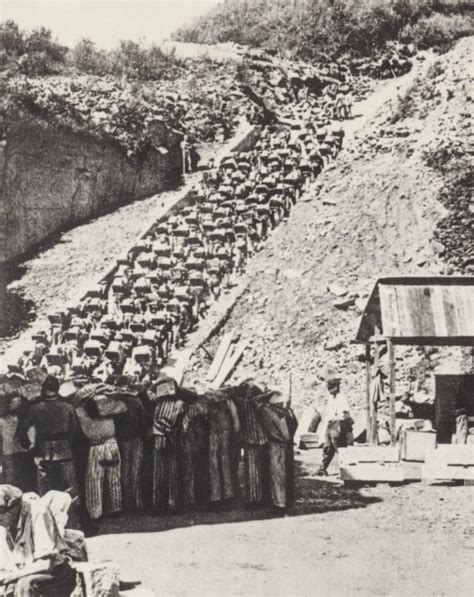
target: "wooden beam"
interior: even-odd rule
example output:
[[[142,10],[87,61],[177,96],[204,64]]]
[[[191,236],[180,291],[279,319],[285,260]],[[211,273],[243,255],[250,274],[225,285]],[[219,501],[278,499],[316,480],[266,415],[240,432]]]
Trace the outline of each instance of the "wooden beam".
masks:
[[[207,380],[212,382],[217,376],[222,365],[223,364],[228,353],[234,336],[235,330],[232,331],[224,335],[212,362],[207,374]]]
[[[382,343],[382,344],[386,343],[388,337],[378,334],[375,335],[371,336],[368,341],[368,342],[373,343]]]
[[[211,386],[212,389],[217,389],[223,384],[234,368],[239,360],[242,356],[248,343],[247,339],[239,342],[231,354],[227,353],[226,359],[224,360],[217,376],[212,383]]]
[[[369,444],[373,446],[378,444],[378,405],[373,399],[372,392],[371,395],[371,434],[369,440]],[[374,345],[374,372],[377,372],[380,356],[380,346],[377,342]]]
[[[393,342],[388,338],[387,343],[389,366],[389,389],[390,411],[390,428],[391,446],[395,446],[396,442],[396,423],[395,400],[396,387],[395,370],[395,351]]]
[[[371,357],[371,347],[369,342],[366,345],[365,360],[366,358],[366,415],[367,419],[366,426],[366,441],[368,442],[371,435],[371,365],[370,361]]]

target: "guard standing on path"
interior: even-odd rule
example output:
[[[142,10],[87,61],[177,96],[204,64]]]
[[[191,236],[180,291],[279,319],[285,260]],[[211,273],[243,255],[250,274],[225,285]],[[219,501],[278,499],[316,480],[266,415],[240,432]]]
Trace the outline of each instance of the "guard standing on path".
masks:
[[[339,374],[332,368],[328,368],[324,375],[327,387],[328,401],[326,408],[323,455],[321,466],[318,471],[318,475],[326,476],[328,467],[339,447],[347,447],[353,440],[352,430],[354,421],[350,416],[348,402],[344,395],[340,392],[340,385],[341,379]]]
[[[43,495],[48,491],[53,489],[63,491],[70,488],[78,489],[75,468],[71,448],[71,443],[75,438],[78,427],[78,422],[75,410],[71,405],[59,399],[59,380],[53,376],[47,376],[43,382],[41,390],[41,400],[31,406],[28,414],[18,427],[18,438],[25,449],[33,449],[37,475],[38,494]],[[33,447],[27,433],[30,428],[34,428],[36,435],[35,445]]]

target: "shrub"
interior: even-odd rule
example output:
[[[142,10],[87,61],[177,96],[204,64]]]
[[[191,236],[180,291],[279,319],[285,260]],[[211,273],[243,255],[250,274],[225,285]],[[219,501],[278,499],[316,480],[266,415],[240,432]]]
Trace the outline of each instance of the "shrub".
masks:
[[[444,49],[452,42],[462,37],[473,34],[474,28],[474,18],[470,15],[451,15],[436,13],[426,17],[422,17],[414,24],[406,25],[403,29],[400,36],[403,41],[411,40],[421,49],[425,49],[433,47]]]
[[[360,56],[369,56],[383,48],[387,41],[394,41],[402,37],[407,41],[419,42],[421,47],[439,47],[462,36],[472,34],[472,4],[459,0],[373,0],[369,2],[354,0],[227,0],[222,2],[207,15],[175,33],[175,40],[203,43],[229,41],[256,46],[262,46],[286,50],[304,58],[321,57],[337,57],[347,52]]]
[[[10,69],[31,76],[45,75],[58,73],[64,66],[67,48],[57,43],[52,37],[51,31],[42,27],[29,33],[20,30],[17,24],[11,20],[0,24],[0,57],[2,69]]]
[[[80,71],[88,74],[105,75],[110,71],[110,66],[108,62],[108,58],[106,52],[98,50],[94,42],[89,39],[81,39],[72,51],[72,63]]]

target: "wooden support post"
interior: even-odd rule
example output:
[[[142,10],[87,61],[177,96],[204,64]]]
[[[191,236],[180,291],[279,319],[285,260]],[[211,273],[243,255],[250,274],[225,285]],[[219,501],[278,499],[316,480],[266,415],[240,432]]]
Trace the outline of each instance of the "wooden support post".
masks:
[[[387,339],[387,343],[389,366],[389,389],[390,411],[390,426],[391,446],[395,446],[396,442],[396,424],[395,401],[396,380],[395,379],[395,352],[393,343],[391,339]]]
[[[371,431],[371,411],[372,413],[371,404],[371,365],[370,361],[371,355],[371,346],[369,342],[366,345],[365,357],[366,361],[366,441],[369,442],[372,434]]]
[[[372,400],[372,395],[371,397],[371,435],[369,441],[370,445],[378,445],[378,404]],[[379,363],[380,353],[380,345],[376,342],[374,345],[374,371],[377,372],[378,367]]]

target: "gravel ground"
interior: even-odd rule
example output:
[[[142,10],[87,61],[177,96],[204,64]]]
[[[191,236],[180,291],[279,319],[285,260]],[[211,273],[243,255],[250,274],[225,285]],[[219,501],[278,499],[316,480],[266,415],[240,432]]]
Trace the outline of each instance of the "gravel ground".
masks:
[[[418,484],[396,487],[381,485],[372,488],[350,489],[335,483],[326,483],[313,477],[319,459],[318,451],[312,451],[300,457],[296,505],[289,516],[281,518],[239,510],[216,513],[199,513],[160,518],[146,516],[108,521],[101,530],[103,534],[88,541],[90,556],[103,559],[105,554],[119,563],[122,580],[128,583],[141,582],[139,589],[149,589],[156,595],[219,596],[223,595],[342,596],[362,595],[427,596],[472,595],[473,584],[474,542],[472,487],[429,486]]]

